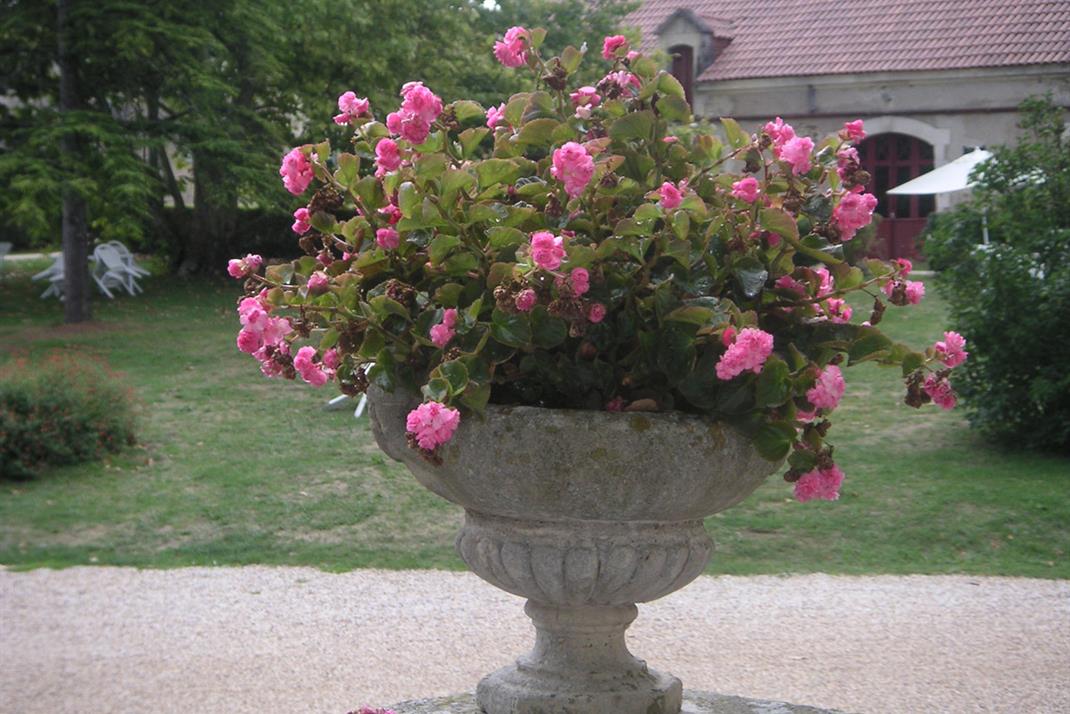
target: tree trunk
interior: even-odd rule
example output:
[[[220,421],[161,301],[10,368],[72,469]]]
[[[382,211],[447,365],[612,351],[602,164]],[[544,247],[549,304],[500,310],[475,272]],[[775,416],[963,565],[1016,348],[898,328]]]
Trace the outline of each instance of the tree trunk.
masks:
[[[88,262],[88,236],[85,200],[66,182],[63,191],[62,240],[64,267],[64,319],[68,324],[91,320]],[[68,35],[71,0],[57,0],[57,35],[60,82],[59,108],[61,121],[65,121],[67,113],[81,109],[76,72],[76,59],[72,54]],[[61,140],[61,145],[68,173],[81,163],[84,143],[66,127]]]
[[[237,223],[238,197],[226,162],[206,152],[195,150],[193,155],[194,197],[192,228],[186,247],[186,251],[180,270],[182,274],[200,273],[211,274],[222,274],[228,257],[228,245]]]

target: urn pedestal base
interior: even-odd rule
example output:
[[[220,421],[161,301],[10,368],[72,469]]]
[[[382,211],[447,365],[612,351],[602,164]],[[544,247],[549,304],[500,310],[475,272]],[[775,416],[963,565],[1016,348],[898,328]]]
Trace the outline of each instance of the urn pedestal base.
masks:
[[[802,705],[774,701],[750,699],[685,689],[681,714],[843,714],[839,711]],[[484,714],[471,693],[429,699],[411,700],[390,706],[397,714]],[[572,714],[584,714],[585,710],[577,708],[572,710],[562,710]]]
[[[681,710],[682,684],[678,678],[649,669],[643,661],[631,655],[625,646],[625,631],[637,615],[637,606],[559,608],[529,601],[524,608],[536,627],[536,643],[531,653],[520,658],[515,664],[496,671],[481,681],[476,692],[477,702],[486,714],[543,714],[573,712],[592,714],[675,714]]]

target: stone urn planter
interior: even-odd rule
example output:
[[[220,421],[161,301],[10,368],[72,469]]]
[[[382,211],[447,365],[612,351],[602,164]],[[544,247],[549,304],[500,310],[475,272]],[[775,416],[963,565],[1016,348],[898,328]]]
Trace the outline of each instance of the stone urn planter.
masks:
[[[442,463],[435,466],[406,444],[405,414],[420,402],[414,394],[371,389],[370,417],[375,439],[386,454],[403,463],[426,488],[466,509],[465,524],[456,541],[461,557],[474,572],[494,586],[529,599],[525,608],[537,631],[534,649],[515,663],[485,677],[477,687],[477,702],[487,714],[656,714],[680,712],[683,686],[678,678],[650,669],[625,646],[625,631],[637,615],[636,603],[654,600],[686,586],[704,570],[713,546],[701,519],[740,502],[780,465],[761,458],[748,440],[736,430],[703,417],[673,413],[617,413],[489,405],[485,421],[474,415],[465,418],[449,443],[440,448]]]

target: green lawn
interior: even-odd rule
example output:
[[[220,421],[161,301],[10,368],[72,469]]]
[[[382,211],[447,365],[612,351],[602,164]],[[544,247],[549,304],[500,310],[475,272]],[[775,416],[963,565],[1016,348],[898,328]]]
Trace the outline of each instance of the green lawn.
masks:
[[[320,408],[335,392],[262,379],[253,360],[234,349],[236,285],[151,279],[143,296],[96,303],[96,325],[62,328],[59,303],[35,299],[42,287],[27,280],[40,265],[9,264],[0,288],[0,360],[18,351],[37,354],[63,345],[103,357],[135,387],[142,411],[141,446],[106,462],[59,469],[31,482],[0,482],[0,562],[25,567],[95,563],[164,567],[194,564],[297,563],[335,570],[363,567],[463,567],[451,548],[461,511],[429,493],[375,448],[365,420],[354,421],[349,411],[326,413]],[[996,451],[969,432],[960,414],[905,408],[898,373],[864,365],[847,371],[848,391],[832,432],[847,479],[840,502],[799,505],[791,500],[791,487],[775,477],[742,505],[707,521],[718,548],[710,572],[961,573],[1070,578],[1070,459]],[[893,336],[921,346],[940,335],[945,308],[931,291],[920,308],[889,309],[885,322]]]

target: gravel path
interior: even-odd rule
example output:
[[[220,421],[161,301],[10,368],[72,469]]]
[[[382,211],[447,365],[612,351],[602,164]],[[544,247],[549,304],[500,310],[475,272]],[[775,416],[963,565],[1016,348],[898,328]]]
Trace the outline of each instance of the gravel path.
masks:
[[[0,711],[14,713],[315,713],[342,714],[365,703],[379,704],[472,689],[481,675],[508,662],[530,644],[533,633],[517,598],[501,593],[470,574],[429,571],[395,572],[366,570],[334,575],[303,568],[198,568],[152,571],[84,566],[60,571],[0,572]],[[681,677],[687,687],[864,712],[1070,712],[1070,581],[961,577],[809,577],[704,577],[677,594],[643,607],[629,637],[633,652]]]

